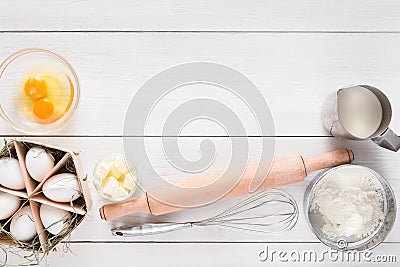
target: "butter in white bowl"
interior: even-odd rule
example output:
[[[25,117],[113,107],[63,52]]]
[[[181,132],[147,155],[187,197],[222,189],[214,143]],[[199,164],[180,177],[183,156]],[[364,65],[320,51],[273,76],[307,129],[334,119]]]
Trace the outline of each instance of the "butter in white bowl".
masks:
[[[105,198],[109,200],[116,201],[120,201],[124,200],[128,198],[133,194],[136,189],[137,185],[136,171],[128,165],[124,157],[118,155],[114,155],[106,158],[99,162],[95,168],[93,177],[93,181],[96,188],[99,193]]]

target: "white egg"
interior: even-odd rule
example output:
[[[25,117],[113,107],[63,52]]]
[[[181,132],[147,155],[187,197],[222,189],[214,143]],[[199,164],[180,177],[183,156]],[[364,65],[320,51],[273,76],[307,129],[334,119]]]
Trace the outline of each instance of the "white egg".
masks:
[[[1,185],[11,189],[17,190],[21,190],[25,188],[25,185],[24,180],[18,160],[14,158],[6,157],[4,157],[0,159],[0,183]]]
[[[26,162],[26,167],[29,174],[33,179],[39,182],[41,182],[50,171],[54,168],[55,162],[53,156],[44,149],[39,147],[33,147],[27,152],[25,160]]]
[[[25,206],[14,215],[10,225],[10,231],[14,238],[22,242],[27,242],[32,240],[37,234],[37,232],[33,215],[30,206]]]
[[[19,197],[14,195],[9,194],[2,192],[0,192],[0,220],[2,220],[6,219],[10,217],[17,211],[21,204],[21,201]]]
[[[69,221],[71,217],[71,213],[67,211],[56,208],[48,205],[42,204],[40,208],[40,215],[43,225],[47,231],[54,235],[57,235],[63,232],[68,229],[69,225]]]
[[[48,179],[44,184],[42,190],[45,196],[51,200],[58,202],[70,202],[76,200],[80,195],[80,191],[78,183],[77,176],[73,174],[69,173],[62,173],[53,176]]]

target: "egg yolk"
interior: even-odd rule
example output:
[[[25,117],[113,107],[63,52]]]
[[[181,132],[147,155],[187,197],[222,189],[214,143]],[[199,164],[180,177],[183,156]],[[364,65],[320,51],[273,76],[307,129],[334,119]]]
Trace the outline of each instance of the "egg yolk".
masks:
[[[44,98],[47,94],[47,87],[46,83],[42,78],[37,76],[32,76],[34,77],[31,77],[25,82],[24,89],[26,95],[33,100],[36,100]]]
[[[53,116],[54,112],[55,109],[54,104],[51,100],[44,98],[42,99],[36,100],[33,104],[32,110],[33,110],[34,115],[40,119],[45,120],[50,118]]]

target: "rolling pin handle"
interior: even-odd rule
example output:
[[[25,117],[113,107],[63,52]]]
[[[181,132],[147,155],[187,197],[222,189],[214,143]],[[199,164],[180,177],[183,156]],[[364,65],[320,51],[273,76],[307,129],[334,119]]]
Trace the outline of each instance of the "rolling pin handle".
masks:
[[[306,175],[312,172],[326,168],[335,167],[344,164],[350,163],[354,158],[353,151],[346,149],[338,150],[318,156],[308,158],[304,158],[300,155],[296,155],[274,161],[269,176],[258,190],[263,190],[274,187],[290,184],[296,182],[303,181]],[[183,208],[163,203],[151,197],[151,193],[146,193],[136,199],[119,203],[107,204],[100,208],[100,215],[103,220],[110,220],[134,213],[140,212],[151,213],[155,215],[160,215],[176,211]],[[249,193],[248,188],[250,179],[243,179],[243,184],[239,184],[226,195],[224,199],[239,196],[245,195]],[[204,184],[211,176],[209,175],[182,181],[188,184],[193,181],[200,185]],[[166,190],[169,188],[162,188],[161,189]]]
[[[99,209],[101,219],[106,220],[110,220],[134,213],[141,212],[147,213],[151,213],[148,203],[147,198],[147,194],[143,194],[143,195],[135,199],[123,202],[107,204],[103,206]]]
[[[305,169],[306,175],[307,175],[315,171],[327,168],[335,167],[340,165],[347,164],[351,163],[354,159],[354,155],[352,151],[348,149],[340,149],[342,150],[337,150],[321,155],[309,158],[303,158],[303,161]]]

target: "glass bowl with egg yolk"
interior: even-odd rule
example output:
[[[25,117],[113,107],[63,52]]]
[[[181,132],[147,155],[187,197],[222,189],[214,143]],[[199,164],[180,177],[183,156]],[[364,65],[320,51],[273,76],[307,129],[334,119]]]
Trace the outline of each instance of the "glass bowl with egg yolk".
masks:
[[[1,94],[0,103],[0,115],[11,127],[22,132],[32,134],[39,134],[52,132],[62,127],[75,111],[79,103],[80,91],[79,81],[75,72],[71,65],[63,58],[57,54],[47,50],[34,48],[22,50],[15,53],[8,57],[0,66],[0,90]]]

